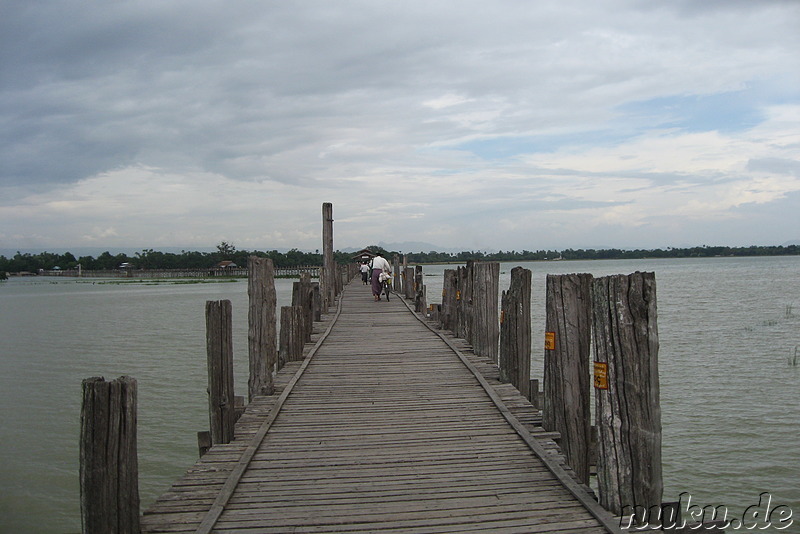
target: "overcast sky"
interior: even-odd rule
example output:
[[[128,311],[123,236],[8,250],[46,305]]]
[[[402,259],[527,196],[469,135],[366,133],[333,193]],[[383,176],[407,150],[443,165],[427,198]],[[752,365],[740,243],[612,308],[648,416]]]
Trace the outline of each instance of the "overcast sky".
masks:
[[[382,242],[424,241],[442,248],[497,250],[776,244],[800,239],[800,1],[741,0],[331,1],[58,1],[0,0],[0,248],[52,250],[76,247],[200,249],[228,241],[240,249],[321,248],[321,205],[333,202],[335,248],[361,247]]]

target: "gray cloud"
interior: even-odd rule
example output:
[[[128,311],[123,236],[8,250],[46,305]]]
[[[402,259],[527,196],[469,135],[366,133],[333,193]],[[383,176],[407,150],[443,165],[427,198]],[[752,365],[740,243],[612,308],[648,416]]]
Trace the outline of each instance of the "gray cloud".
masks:
[[[78,194],[109,204],[128,193],[123,181],[152,184],[155,179],[212,187],[239,182],[270,196],[261,203],[300,210],[296,199],[334,200],[347,219],[397,201],[404,206],[376,211],[401,221],[408,217],[449,247],[459,238],[453,219],[482,230],[509,213],[577,214],[595,222],[605,208],[673,211],[679,204],[689,209],[692,201],[647,200],[656,187],[691,199],[709,194],[708,186],[739,183],[747,172],[785,177],[797,159],[788,131],[797,124],[800,6],[786,2],[568,2],[381,2],[344,0],[340,2],[123,2],[4,2],[0,19],[0,191],[6,211],[0,211],[0,244],[33,241],[36,235],[71,239],[50,228],[31,230],[58,201]],[[731,134],[688,137],[704,127],[680,115],[672,132],[656,121],[666,110],[647,110],[649,100],[701,95],[711,100],[734,91],[742,93],[734,112],[762,118],[756,128]],[[152,228],[164,223],[155,212],[140,230],[105,232],[115,224],[94,204],[86,202],[80,224],[96,226],[108,240],[147,242]],[[317,220],[297,234],[275,230],[263,239],[297,239],[288,246],[315,246]],[[797,184],[778,179],[756,198],[785,198]],[[511,230],[500,235],[511,243],[529,238],[530,232]],[[176,236],[175,246],[193,245],[203,234]],[[202,204],[185,206],[186,212],[221,209]],[[261,239],[238,226],[240,241]],[[450,193],[460,200],[456,207],[437,196]],[[174,204],[167,195],[141,202]],[[280,229],[284,219],[267,219],[262,223]],[[677,233],[694,231],[682,225],[664,225]],[[787,105],[783,119],[771,111]],[[624,239],[632,242],[640,221]],[[486,232],[487,248],[498,237]],[[759,95],[747,93],[756,80]],[[245,207],[239,216],[257,217]],[[555,240],[572,238],[564,230]],[[637,102],[637,114],[625,111]]]

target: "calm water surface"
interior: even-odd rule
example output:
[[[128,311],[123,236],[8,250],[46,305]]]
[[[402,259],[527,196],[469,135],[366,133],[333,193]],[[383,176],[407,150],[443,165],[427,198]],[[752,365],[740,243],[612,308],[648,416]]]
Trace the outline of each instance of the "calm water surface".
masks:
[[[196,284],[101,283],[96,280],[38,279],[22,278],[0,283],[0,451],[0,533],[79,533],[78,442],[81,380],[91,376],[116,377],[129,374],[138,380],[140,490],[144,509],[196,460],[196,432],[207,428],[204,314],[205,300],[232,300],[237,394],[245,394],[247,379],[247,282]],[[533,272],[533,377],[541,378],[544,329],[544,282],[546,274],[589,272],[597,276],[646,270],[656,272],[659,311],[660,365],[664,458],[665,500],[676,499],[680,492],[689,492],[698,504],[724,504],[737,514],[757,502],[760,492],[771,492],[774,501],[791,506],[795,513],[794,533],[800,518],[800,369],[787,362],[800,348],[800,257],[768,258],[523,263]],[[430,303],[440,301],[443,266],[424,266]],[[289,304],[292,280],[276,280],[280,306]],[[501,289],[508,287],[512,264],[501,265]]]

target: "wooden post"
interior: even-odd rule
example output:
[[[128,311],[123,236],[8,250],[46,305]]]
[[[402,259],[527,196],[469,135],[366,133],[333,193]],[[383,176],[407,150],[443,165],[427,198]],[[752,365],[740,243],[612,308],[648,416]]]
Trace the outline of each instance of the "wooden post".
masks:
[[[541,409],[540,396],[539,379],[531,379],[530,382],[529,399],[534,408]]]
[[[139,506],[137,441],[137,385],[135,379],[124,376],[107,383],[101,376],[82,380],[82,395],[80,445],[80,497],[82,533],[139,533]]]
[[[277,358],[276,339],[276,307],[277,299],[274,281],[274,270],[272,260],[268,258],[260,258],[251,255],[248,259],[248,292],[249,300],[248,323],[248,348],[249,362],[248,401],[252,401],[255,396],[270,395],[274,393],[273,377],[272,375]]]
[[[413,299],[415,295],[414,292],[414,267],[406,267],[404,270],[404,297],[409,300]]]
[[[599,436],[597,468],[600,504],[615,514],[621,514],[626,507],[642,507],[646,510],[661,504],[663,488],[661,453],[661,419],[659,395],[656,285],[654,273],[637,272],[630,275],[616,275],[596,279],[593,284],[593,317],[596,358],[594,373],[596,416]]]
[[[408,296],[408,286],[412,281],[407,277],[408,261],[407,255],[402,255],[402,271],[401,269],[402,276],[402,294]],[[398,286],[398,292],[401,290],[400,286]]]
[[[473,279],[474,261],[467,260],[465,267],[458,267],[456,281],[457,285],[456,296],[456,306],[455,335],[474,345],[474,341],[472,337],[473,315]],[[495,290],[499,289],[496,285]]]
[[[313,330],[314,312],[314,295],[313,288],[310,281],[310,275],[307,273],[302,273],[299,282],[293,282],[292,306],[298,306],[302,309],[303,315],[303,342],[310,341]]]
[[[498,363],[499,331],[498,297],[499,293],[499,262],[474,262],[472,270],[472,281],[470,286],[472,306],[471,341],[475,354],[489,358],[496,364]]]
[[[313,313],[314,321],[317,322],[321,321],[321,299],[320,286],[319,282],[312,282],[311,284],[313,295]]]
[[[457,271],[454,269],[445,269],[443,275],[443,288],[442,297],[441,320],[441,328],[455,334],[456,306],[457,284]]]
[[[560,444],[567,463],[583,483],[589,483],[590,404],[589,364],[591,347],[591,274],[567,274],[563,275],[548,275],[546,281],[546,330],[544,364],[544,403],[542,415],[543,426],[546,430],[560,432],[562,437]]]
[[[302,360],[305,340],[305,313],[301,306],[282,306],[280,317],[281,322],[280,335],[279,364],[281,369],[286,362]]]
[[[206,301],[206,330],[209,383],[208,384],[210,429],[213,444],[228,443],[233,440],[234,434],[235,411],[233,365],[232,326],[232,309],[230,300]]]
[[[401,285],[402,281],[401,279],[400,262],[398,254],[394,254],[393,257],[392,268],[393,266],[393,290],[398,293],[402,292],[401,291]]]
[[[332,203],[323,203],[322,208],[323,230],[323,278],[321,282],[323,293],[323,309],[326,313],[328,309],[335,302],[336,292],[336,284],[335,280],[336,274],[336,269],[333,252],[333,207]]]
[[[421,265],[416,265],[414,269],[414,293],[415,311],[425,313],[423,275],[423,269]]]
[[[503,292],[501,302],[500,346],[499,351],[500,373],[501,380],[510,382],[525,398],[530,398],[531,319],[531,271],[520,267],[514,267],[511,272],[511,278],[509,290]]]

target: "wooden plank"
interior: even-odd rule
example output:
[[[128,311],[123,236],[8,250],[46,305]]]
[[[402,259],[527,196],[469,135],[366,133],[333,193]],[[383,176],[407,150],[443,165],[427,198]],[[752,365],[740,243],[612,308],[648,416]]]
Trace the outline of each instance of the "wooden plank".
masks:
[[[517,531],[521,532],[604,531],[599,521],[570,493],[509,421],[512,409],[498,410],[499,393],[488,394],[486,378],[476,376],[459,348],[470,349],[463,341],[444,342],[398,300],[374,302],[367,285],[349,285],[338,301],[338,315],[325,338],[303,362],[304,374],[297,374],[279,396],[282,401],[263,404],[247,425],[237,425],[237,432],[252,428],[259,418],[271,420],[266,431],[260,428],[248,446],[217,452],[215,447],[147,515],[143,532],[186,531],[194,525],[216,491],[211,520],[202,529],[218,532],[383,532]],[[501,395],[530,420],[539,416],[530,404],[507,388]],[[553,433],[542,441],[553,445]]]

